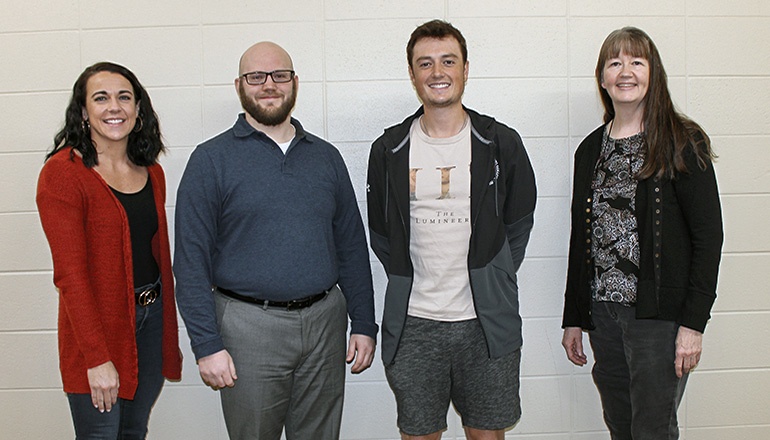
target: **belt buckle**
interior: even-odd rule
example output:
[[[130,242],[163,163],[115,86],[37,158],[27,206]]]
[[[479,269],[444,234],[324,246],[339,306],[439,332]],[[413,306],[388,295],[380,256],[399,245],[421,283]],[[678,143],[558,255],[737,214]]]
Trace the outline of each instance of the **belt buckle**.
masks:
[[[304,301],[300,300],[289,300],[288,302],[287,300],[286,310],[289,311],[302,308],[304,306],[302,305]]]
[[[153,288],[151,288],[146,290],[139,294],[137,301],[140,306],[145,307],[150,305],[154,303],[158,296],[158,292]]]

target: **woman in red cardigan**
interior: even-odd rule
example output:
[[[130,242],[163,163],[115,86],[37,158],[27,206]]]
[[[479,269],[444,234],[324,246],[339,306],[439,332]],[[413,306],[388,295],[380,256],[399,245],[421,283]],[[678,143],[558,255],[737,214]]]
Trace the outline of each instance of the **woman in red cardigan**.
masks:
[[[104,62],[88,67],[77,80],[65,116],[65,127],[54,137],[54,149],[48,154],[38,182],[37,203],[42,224],[51,249],[54,269],[54,283],[60,295],[58,328],[60,367],[64,389],[68,397],[77,438],[144,439],[146,435],[150,411],[160,393],[165,378],[176,381],[182,376],[165,206],[165,178],[157,159],[164,149],[157,119],[148,94],[131,71],[119,65]]]

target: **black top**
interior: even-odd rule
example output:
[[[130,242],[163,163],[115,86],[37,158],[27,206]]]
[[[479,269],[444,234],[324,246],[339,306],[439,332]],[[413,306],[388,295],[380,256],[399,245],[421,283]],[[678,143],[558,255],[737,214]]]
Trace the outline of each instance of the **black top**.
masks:
[[[159,278],[159,269],[152,252],[152,239],[158,229],[158,220],[152,188],[151,180],[148,176],[146,185],[138,192],[130,194],[123,193],[111,188],[116,197],[122,204],[127,216],[130,228],[133,264],[134,286],[138,287],[153,283]]]

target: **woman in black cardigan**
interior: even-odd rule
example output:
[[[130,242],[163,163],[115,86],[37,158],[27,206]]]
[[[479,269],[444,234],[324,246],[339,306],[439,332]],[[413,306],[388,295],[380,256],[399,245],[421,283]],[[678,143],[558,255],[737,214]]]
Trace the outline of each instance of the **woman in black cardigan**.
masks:
[[[604,124],[583,140],[575,154],[575,161],[568,274],[563,319],[563,344],[569,360],[580,367],[588,362],[583,349],[582,329],[588,331],[595,362],[592,373],[601,398],[604,418],[613,439],[678,439],[677,411],[689,372],[698,365],[702,348],[702,337],[716,294],[717,275],[723,238],[721,212],[709,139],[700,126],[674,109],[659,53],[649,36],[639,29],[628,27],[612,32],[602,45],[595,73],[605,111]]]

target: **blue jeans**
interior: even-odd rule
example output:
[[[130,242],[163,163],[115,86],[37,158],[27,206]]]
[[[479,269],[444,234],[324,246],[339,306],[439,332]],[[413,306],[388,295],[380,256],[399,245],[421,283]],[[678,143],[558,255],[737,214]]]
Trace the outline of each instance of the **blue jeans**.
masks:
[[[635,308],[608,302],[594,302],[592,315],[596,329],[588,333],[595,360],[592,375],[601,397],[604,419],[613,440],[674,440],[679,438],[677,419],[677,410],[684,392],[687,375],[680,379],[676,375],[674,366],[675,354],[675,341],[679,326],[675,322],[635,318]]]
[[[162,303],[160,295],[154,303],[146,307],[136,306],[136,337],[138,356],[138,386],[133,400],[119,398],[110,412],[101,413],[93,406],[90,394],[67,394],[77,439],[99,440],[132,439],[145,439],[150,412],[160,393],[164,382],[162,371]]]

